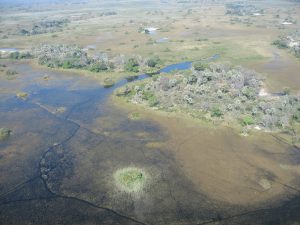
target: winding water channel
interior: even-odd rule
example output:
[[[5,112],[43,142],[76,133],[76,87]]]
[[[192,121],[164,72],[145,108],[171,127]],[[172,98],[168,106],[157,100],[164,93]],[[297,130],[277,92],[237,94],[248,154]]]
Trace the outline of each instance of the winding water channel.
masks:
[[[102,87],[92,78],[34,68],[28,64],[15,62],[7,64],[19,72],[15,79],[1,78],[0,89],[0,125],[13,131],[11,138],[0,144],[0,224],[166,224],[286,224],[300,219],[300,193],[299,173],[300,157],[299,150],[269,135],[259,138],[246,140],[227,128],[213,129],[188,125],[176,118],[148,117],[141,120],[130,120],[127,112],[111,104],[110,97],[115,89],[124,85],[129,81],[125,79],[108,88]],[[116,187],[113,175],[116,170],[127,166],[137,166],[147,171],[151,178],[146,188],[138,194],[130,194],[122,192]],[[184,62],[163,68],[160,72],[169,72],[173,70],[182,70],[190,68],[192,62]],[[26,100],[18,99],[14,94],[19,91],[24,91],[29,94]],[[145,79],[148,75],[140,75],[136,79]]]

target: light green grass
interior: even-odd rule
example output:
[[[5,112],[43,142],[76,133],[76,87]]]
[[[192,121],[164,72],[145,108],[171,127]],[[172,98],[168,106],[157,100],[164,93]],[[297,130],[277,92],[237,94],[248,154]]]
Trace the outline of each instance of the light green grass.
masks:
[[[0,141],[4,141],[10,137],[12,131],[6,128],[0,128]]]
[[[26,100],[28,96],[28,93],[24,92],[18,92],[16,95],[17,97],[23,100]]]
[[[147,178],[147,174],[142,169],[134,167],[125,167],[127,168],[123,168],[116,171],[114,177],[115,177],[115,181],[118,187],[122,190],[129,193],[134,192],[140,192],[144,186],[146,182]]]

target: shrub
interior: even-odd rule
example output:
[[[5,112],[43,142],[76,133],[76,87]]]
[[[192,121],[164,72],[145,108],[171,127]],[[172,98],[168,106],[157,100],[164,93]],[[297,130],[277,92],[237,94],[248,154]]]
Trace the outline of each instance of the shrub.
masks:
[[[64,69],[69,69],[73,67],[70,61],[65,61],[62,66]]]
[[[97,62],[91,65],[89,69],[90,71],[95,72],[99,72],[108,70],[108,67],[105,62],[101,61],[102,62]]]
[[[137,72],[135,73],[139,72],[139,64],[137,60],[138,59],[133,58],[129,58],[125,64],[125,70],[131,72]]]
[[[12,131],[6,128],[0,128],[0,141],[4,141],[4,140],[8,139],[11,134]]]
[[[254,119],[250,116],[249,115],[245,116],[242,120],[242,124],[245,126],[249,125],[253,125],[254,123]]]
[[[148,100],[149,107],[150,106],[152,107],[158,105],[159,102],[157,98],[153,95],[154,96],[151,96]]]
[[[27,30],[22,28],[19,32],[21,36],[22,35],[30,35],[30,32]]]
[[[10,69],[6,71],[6,75],[8,75],[9,76],[18,74],[18,72],[14,70],[10,70]]]
[[[10,54],[10,58],[13,59],[19,59],[20,53],[18,52],[13,52]]]
[[[296,122],[300,123],[300,109],[297,109],[299,110],[295,112],[293,116],[293,118]]]
[[[300,58],[300,45],[298,46],[291,47],[293,48],[291,49],[294,55],[298,58]],[[297,38],[300,38],[300,31],[299,33],[299,37]]]
[[[114,86],[115,83],[113,79],[112,81],[112,79],[108,77],[109,78],[105,78],[103,82],[103,86],[106,88],[108,88]]]
[[[193,68],[197,71],[204,71],[207,67],[207,65],[201,62],[197,62],[193,64]]]
[[[108,68],[112,70],[114,70],[116,67],[114,63],[112,62],[108,62]]]
[[[285,87],[283,91],[283,94],[286,95],[290,95],[291,91],[291,89],[287,87]]]
[[[161,63],[161,61],[159,57],[158,56],[155,56],[151,57],[151,58],[147,60],[147,65],[150,67],[155,67]]]
[[[219,108],[213,108],[211,112],[211,116],[214,117],[220,117],[224,114],[222,112]]]
[[[158,103],[158,101],[155,95],[154,94],[154,93],[148,91],[144,91],[143,94],[143,99],[147,101],[149,105],[150,106],[152,107],[157,105]]]
[[[288,48],[288,46],[286,42],[282,40],[275,40],[273,43],[273,45],[275,45],[279,48],[283,48],[281,49],[285,48]]]

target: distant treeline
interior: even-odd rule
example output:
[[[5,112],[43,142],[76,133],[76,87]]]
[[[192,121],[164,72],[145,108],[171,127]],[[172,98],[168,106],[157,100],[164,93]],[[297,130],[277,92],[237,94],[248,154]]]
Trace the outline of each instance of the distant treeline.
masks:
[[[226,14],[234,15],[238,16],[253,15],[254,13],[258,13],[262,14],[264,12],[263,9],[258,9],[256,6],[248,4],[241,2],[238,2],[234,3],[230,3],[226,4],[226,8],[227,8]]]
[[[31,29],[28,29],[22,28],[19,30],[19,34],[24,35],[34,35],[46,33],[51,33],[59,31],[62,31],[62,27],[63,29],[70,21],[67,19],[62,19],[58,20],[50,20],[42,21],[36,24],[35,23]]]

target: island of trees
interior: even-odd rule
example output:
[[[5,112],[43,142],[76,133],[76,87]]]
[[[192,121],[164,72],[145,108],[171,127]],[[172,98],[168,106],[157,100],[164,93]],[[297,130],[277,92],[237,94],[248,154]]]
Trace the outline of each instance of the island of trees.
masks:
[[[207,65],[201,63],[195,63],[192,69],[184,72],[177,72],[174,74],[165,74],[157,75],[145,80],[132,83],[118,90],[116,95],[125,99],[132,103],[139,104],[165,111],[182,112],[189,114],[194,117],[210,121],[225,121],[233,125],[241,125],[245,134],[252,128],[260,130],[271,131],[285,131],[290,133],[295,141],[299,141],[299,134],[297,134],[296,129],[300,124],[300,93],[294,95],[290,95],[288,90],[275,94],[269,94],[264,91],[263,84],[263,80],[259,74],[241,67],[234,67],[227,65],[213,64]]]
[[[102,53],[95,55],[88,55],[88,52],[76,45],[56,44],[43,44],[36,47],[29,51],[15,51],[8,56],[12,59],[29,59],[36,58],[39,64],[52,68],[75,69],[79,69],[88,70],[92,72],[99,73],[105,71],[122,71],[130,73],[142,73],[153,74],[157,73],[162,65],[161,59],[157,56],[152,56],[144,58],[139,55],[127,56],[123,55],[119,55],[111,58],[106,54]]]
[[[35,35],[47,33],[51,33],[55,32],[62,31],[63,28],[67,26],[70,21],[67,19],[59,19],[55,20],[45,20],[35,24],[30,28],[28,29],[22,28],[19,30],[19,34],[22,35]]]
[[[274,46],[275,44],[278,48],[285,49],[289,49],[296,57],[300,58],[300,31],[295,31],[288,34],[289,35],[278,37],[280,38],[273,42]]]

